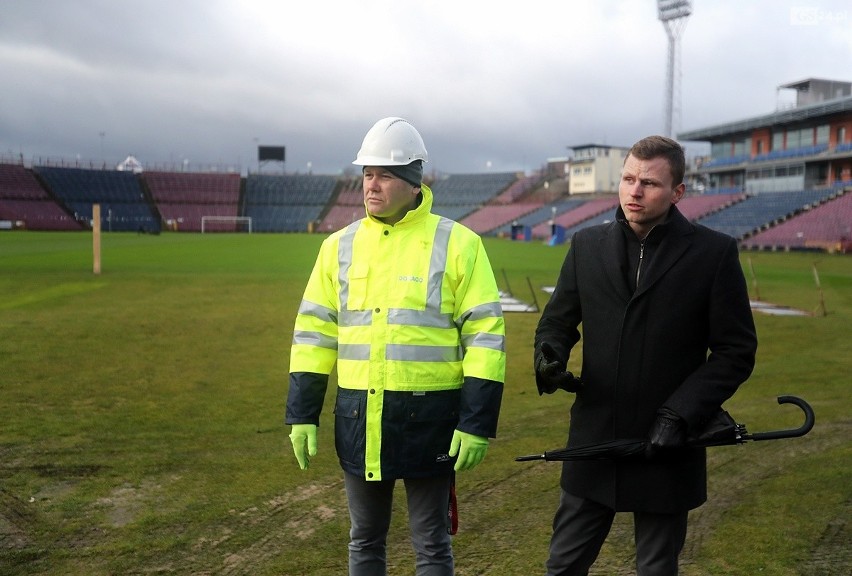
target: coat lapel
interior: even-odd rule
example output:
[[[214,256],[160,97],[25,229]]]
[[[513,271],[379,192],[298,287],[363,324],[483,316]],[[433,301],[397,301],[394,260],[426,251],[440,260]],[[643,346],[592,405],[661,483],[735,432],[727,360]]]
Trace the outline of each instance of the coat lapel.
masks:
[[[626,265],[625,251],[626,249],[624,236],[616,221],[604,228],[604,232],[599,240],[602,246],[600,253],[604,256],[601,264],[607,277],[620,297],[626,301],[630,299],[632,294],[626,283],[627,273],[625,269]]]

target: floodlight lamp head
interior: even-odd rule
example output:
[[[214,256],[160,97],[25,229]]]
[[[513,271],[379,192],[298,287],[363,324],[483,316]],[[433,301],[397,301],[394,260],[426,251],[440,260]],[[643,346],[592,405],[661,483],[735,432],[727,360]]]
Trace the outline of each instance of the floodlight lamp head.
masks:
[[[658,14],[658,20],[665,22],[688,17],[692,13],[690,0],[657,0]]]

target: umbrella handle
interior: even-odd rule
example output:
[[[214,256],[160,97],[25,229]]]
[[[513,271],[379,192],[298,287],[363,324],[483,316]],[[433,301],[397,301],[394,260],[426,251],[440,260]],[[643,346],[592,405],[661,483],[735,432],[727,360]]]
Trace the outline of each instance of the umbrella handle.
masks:
[[[813,409],[804,399],[794,396],[779,396],[777,399],[779,405],[788,403],[797,405],[805,414],[805,422],[798,428],[794,429],[748,434],[744,437],[744,440],[758,441],[798,437],[803,436],[809,432],[813,427],[815,422],[815,417]]]

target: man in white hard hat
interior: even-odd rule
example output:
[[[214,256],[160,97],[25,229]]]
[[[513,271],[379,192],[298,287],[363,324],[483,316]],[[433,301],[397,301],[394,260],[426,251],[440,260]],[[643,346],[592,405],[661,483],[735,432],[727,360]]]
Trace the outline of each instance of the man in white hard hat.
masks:
[[[290,437],[299,466],[305,470],[317,452],[317,430],[329,376],[336,362],[338,386],[334,410],[336,451],[343,471],[350,512],[349,575],[358,576],[386,575],[386,539],[390,523],[395,480],[404,480],[417,576],[448,576],[455,573],[451,537],[455,527],[447,510],[454,497],[454,474],[479,465],[496,430],[505,374],[505,328],[495,278],[480,238],[465,226],[431,213],[432,191],[422,180],[422,165],[429,158],[420,134],[408,121],[392,116],[378,121],[366,134],[354,164],[362,166],[366,217],[329,236],[323,243],[298,312],[291,351],[286,423],[293,426]]]

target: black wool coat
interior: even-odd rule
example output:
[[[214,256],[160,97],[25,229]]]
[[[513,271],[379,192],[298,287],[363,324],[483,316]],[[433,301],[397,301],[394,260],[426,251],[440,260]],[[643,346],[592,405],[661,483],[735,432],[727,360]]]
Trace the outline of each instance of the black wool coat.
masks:
[[[535,334],[535,346],[548,341],[565,362],[582,337],[582,388],[571,407],[568,447],[618,440],[647,437],[659,407],[669,407],[686,421],[690,433],[700,428],[751,374],[755,360],[757,340],[744,276],[735,239],[688,221],[673,205],[666,221],[654,228],[645,241],[647,252],[636,284],[639,243],[625,233],[627,224],[619,207],[616,222],[585,228],[574,235],[552,295],[544,309]],[[568,461],[563,464],[561,486],[570,493],[593,500],[619,511],[677,512],[694,508],[706,501],[706,454],[703,448],[686,448],[649,459],[639,457],[620,460]]]

